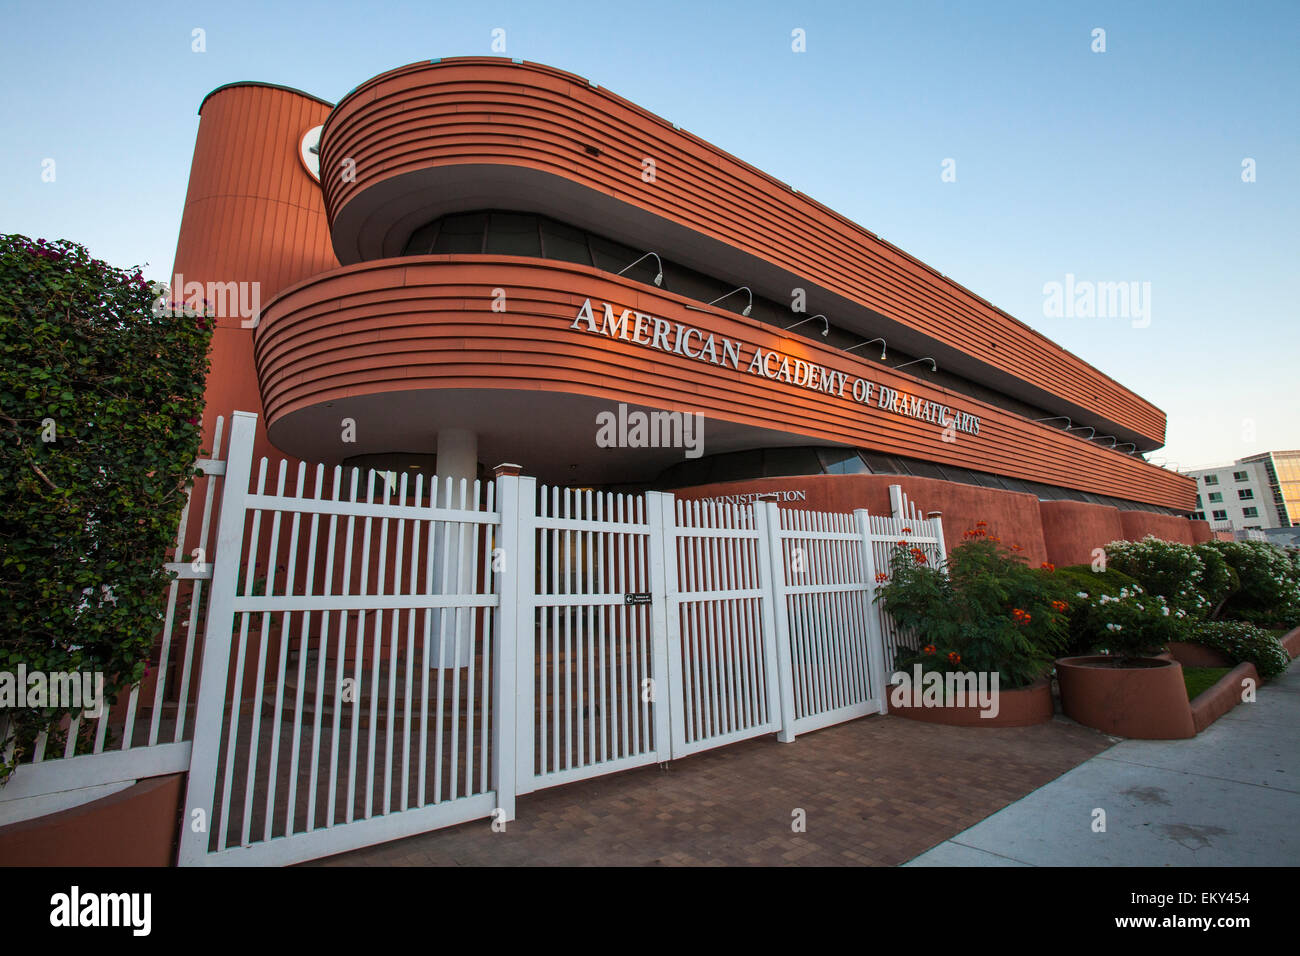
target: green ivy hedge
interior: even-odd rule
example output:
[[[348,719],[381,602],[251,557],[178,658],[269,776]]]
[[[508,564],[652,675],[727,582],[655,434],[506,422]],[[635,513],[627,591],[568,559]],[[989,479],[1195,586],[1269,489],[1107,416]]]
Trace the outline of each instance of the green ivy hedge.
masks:
[[[155,291],[138,270],[112,268],[75,243],[0,235],[0,526],[0,670],[103,671],[109,700],[143,678],[163,613],[168,574],[164,569],[199,451],[201,411],[213,319],[188,309],[154,309]],[[5,709],[7,736],[19,755],[37,734],[64,715],[56,709]],[[13,768],[0,763],[0,781]]]

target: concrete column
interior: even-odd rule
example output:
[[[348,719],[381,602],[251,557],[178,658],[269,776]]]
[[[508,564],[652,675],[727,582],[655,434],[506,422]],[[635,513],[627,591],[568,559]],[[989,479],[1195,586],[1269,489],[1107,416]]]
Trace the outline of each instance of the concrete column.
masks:
[[[461,508],[461,480],[465,480],[465,504],[468,509],[478,505],[473,498],[473,485],[477,471],[477,433],[466,429],[442,429],[437,436],[437,467],[438,485],[435,501],[437,507]],[[475,570],[473,566],[474,544],[473,535],[478,532],[467,527],[463,537],[457,526],[453,525],[435,536],[434,569],[435,590],[441,594],[445,578],[448,592],[466,593],[471,588]],[[468,667],[474,651],[474,615],[471,609],[435,613],[431,646],[431,665],[437,667],[440,662],[449,667]],[[447,646],[443,652],[440,642],[444,633]],[[444,569],[444,554],[451,566]],[[444,533],[451,539],[444,541]],[[455,653],[459,641],[459,654]]]

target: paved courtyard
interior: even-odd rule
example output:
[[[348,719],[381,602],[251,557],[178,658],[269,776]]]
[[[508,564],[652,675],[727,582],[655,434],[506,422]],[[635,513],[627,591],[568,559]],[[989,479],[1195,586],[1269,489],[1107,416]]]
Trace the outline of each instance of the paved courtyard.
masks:
[[[1004,729],[942,727],[891,716],[876,716],[824,729],[784,746],[770,735],[672,762],[667,769],[651,766],[542,791],[518,799],[517,818],[498,834],[483,820],[332,857],[309,865],[438,866],[469,865],[896,865],[946,840],[1111,746],[1111,739],[1061,718],[1036,727]],[[798,810],[803,810],[804,833],[793,830]]]

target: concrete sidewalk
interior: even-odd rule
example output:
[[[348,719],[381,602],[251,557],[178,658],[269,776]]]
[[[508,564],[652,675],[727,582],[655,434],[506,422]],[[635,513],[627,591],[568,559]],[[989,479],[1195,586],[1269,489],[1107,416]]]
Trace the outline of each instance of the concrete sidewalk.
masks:
[[[1125,740],[904,865],[916,866],[1300,866],[1300,664],[1294,662],[1283,676],[1260,687],[1256,703],[1241,704],[1193,739],[1174,741]],[[1094,809],[1105,810],[1106,832],[1093,832]]]

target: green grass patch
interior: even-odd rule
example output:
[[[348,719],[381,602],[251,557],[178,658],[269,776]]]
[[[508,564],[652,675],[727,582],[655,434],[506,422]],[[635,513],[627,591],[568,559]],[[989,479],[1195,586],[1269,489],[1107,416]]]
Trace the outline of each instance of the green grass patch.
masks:
[[[1212,686],[1232,669],[1228,667],[1183,667],[1183,674],[1189,701],[1193,700],[1203,692]]]

